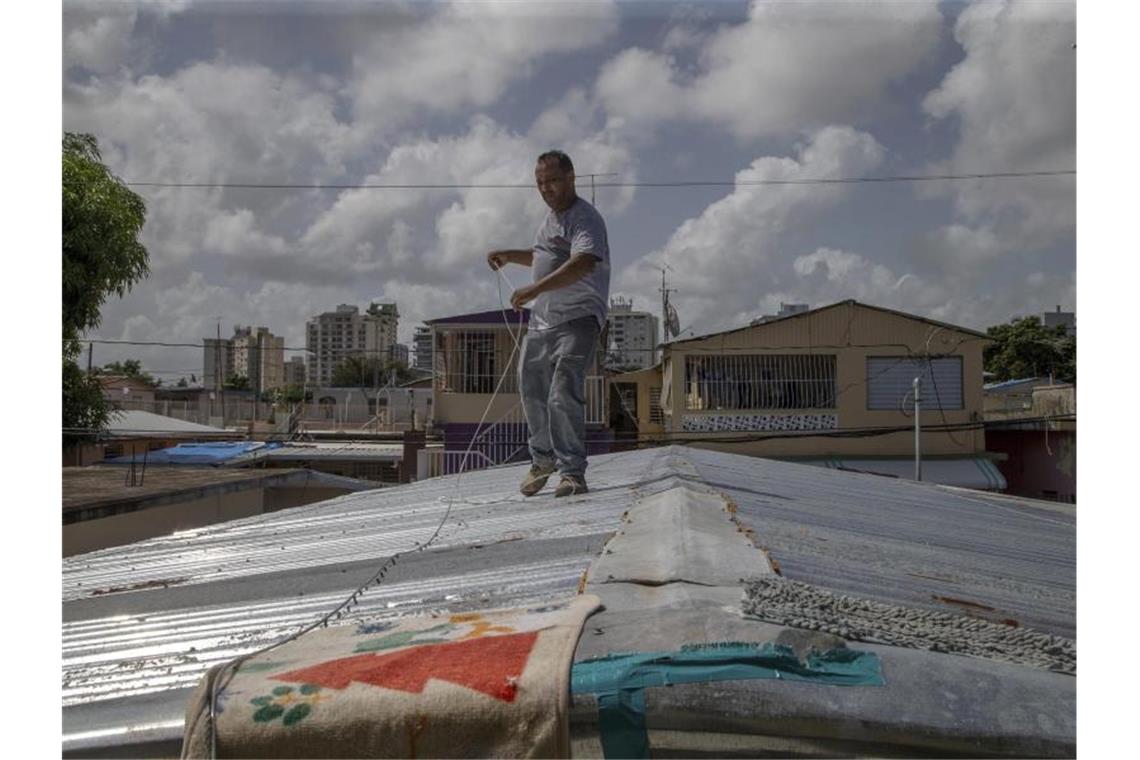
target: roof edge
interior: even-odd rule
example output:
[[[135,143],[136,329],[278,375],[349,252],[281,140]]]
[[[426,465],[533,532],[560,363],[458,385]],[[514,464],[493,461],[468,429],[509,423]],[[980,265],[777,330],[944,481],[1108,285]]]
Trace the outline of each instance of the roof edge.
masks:
[[[991,342],[995,339],[984,333],[972,329],[885,307],[863,303],[853,299],[846,299],[841,301],[806,311],[775,318],[759,324],[751,324],[682,340],[677,340],[660,344],[660,348],[671,348],[720,336],[728,335],[750,329],[760,328],[778,322],[804,318],[825,311],[847,305],[860,307],[919,321],[958,332],[975,336]]]

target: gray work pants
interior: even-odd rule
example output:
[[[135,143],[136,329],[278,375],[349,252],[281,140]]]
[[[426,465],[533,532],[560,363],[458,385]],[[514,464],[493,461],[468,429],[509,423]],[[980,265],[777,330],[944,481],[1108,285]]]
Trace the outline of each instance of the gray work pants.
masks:
[[[593,358],[600,330],[597,320],[591,316],[582,316],[543,330],[528,330],[524,338],[519,365],[519,386],[530,434],[528,442],[532,463],[541,466],[554,465],[561,474],[582,477],[586,468],[585,423],[585,373]]]

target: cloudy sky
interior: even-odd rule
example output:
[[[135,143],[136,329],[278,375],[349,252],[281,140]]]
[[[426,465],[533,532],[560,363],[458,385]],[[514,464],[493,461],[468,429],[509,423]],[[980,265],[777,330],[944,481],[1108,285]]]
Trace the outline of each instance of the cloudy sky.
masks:
[[[1074,3],[1066,2],[594,2],[143,2],[64,0],[63,31],[63,129],[94,133],[113,172],[130,183],[206,183],[214,188],[134,186],[149,208],[144,234],[153,272],[125,298],[109,300],[97,338],[193,343],[239,324],[263,325],[303,348],[305,320],[340,303],[398,302],[403,342],[424,319],[499,307],[499,282],[483,261],[491,247],[528,247],[545,208],[532,186],[534,156],[551,147],[564,148],[576,161],[580,194],[591,197],[588,174],[596,174],[596,202],[608,224],[613,263],[612,294],[634,298],[635,308],[659,310],[662,266],[684,327],[700,333],[738,326],[789,301],[820,306],[850,297],[976,328],[1055,308],[1075,308],[1075,177],[1071,175],[919,182],[785,183],[790,180],[1067,171],[1076,169],[1076,36]],[[201,371],[201,350],[98,345],[95,363],[134,357],[167,381]],[[512,266],[505,275],[520,285],[530,272]],[[278,189],[216,187],[227,184],[292,185]]]

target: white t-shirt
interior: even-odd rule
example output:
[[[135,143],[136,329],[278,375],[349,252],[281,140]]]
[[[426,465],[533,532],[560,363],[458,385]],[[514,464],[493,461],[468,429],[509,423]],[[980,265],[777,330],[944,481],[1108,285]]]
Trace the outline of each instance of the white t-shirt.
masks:
[[[599,259],[594,269],[584,277],[568,286],[540,294],[533,302],[528,329],[546,329],[578,317],[589,315],[595,317],[601,329],[605,324],[608,308],[610,269],[609,249],[605,224],[600,214],[590,203],[579,197],[570,208],[560,213],[550,210],[538,229],[533,250],[533,280],[537,282],[566,263],[572,255],[590,254]]]

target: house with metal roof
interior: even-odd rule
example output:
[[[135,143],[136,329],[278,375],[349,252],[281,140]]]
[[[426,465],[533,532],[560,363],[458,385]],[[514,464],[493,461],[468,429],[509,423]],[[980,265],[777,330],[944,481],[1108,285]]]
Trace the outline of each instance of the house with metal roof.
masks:
[[[659,367],[609,378],[612,417],[615,398],[623,406],[616,423],[624,429],[620,438],[626,445],[669,442],[897,477],[913,477],[917,434],[923,480],[1000,491],[1006,483],[986,450],[982,418],[982,350],[991,339],[979,331],[847,299],[827,306],[794,312],[744,327],[665,343]],[[916,433],[916,404],[920,431]]]
[[[87,440],[65,447],[63,462],[64,466],[86,466],[107,458],[138,455],[172,447],[184,441],[231,441],[245,437],[242,432],[203,424],[142,410],[132,409],[116,409],[111,412],[105,428],[91,440]]]
[[[1076,751],[1075,511],[1071,506],[685,446],[665,446],[591,457],[589,493],[556,500],[548,491],[527,500],[516,489],[526,465],[493,467],[256,515],[63,560],[63,756],[137,757],[178,754],[191,694],[209,668],[278,643],[340,608],[328,634],[382,633],[413,618],[456,619],[498,608],[552,609],[583,594],[597,596],[603,606],[585,619],[568,668],[565,754],[576,757],[681,756],[1072,756]],[[250,755],[252,749],[221,735],[218,755]],[[433,731],[463,730],[446,711],[431,718]],[[327,687],[323,719],[336,721],[335,687]],[[285,731],[267,698],[247,694]],[[317,723],[303,720],[291,724],[300,737]],[[326,745],[328,756],[348,751]],[[390,750],[406,757],[406,744]]]

